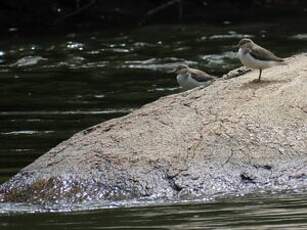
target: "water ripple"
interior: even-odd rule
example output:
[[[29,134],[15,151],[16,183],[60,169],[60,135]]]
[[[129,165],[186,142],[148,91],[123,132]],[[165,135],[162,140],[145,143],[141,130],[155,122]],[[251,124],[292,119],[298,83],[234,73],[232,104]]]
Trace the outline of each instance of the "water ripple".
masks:
[[[295,34],[297,35],[293,35],[289,37],[290,39],[303,40],[307,40],[307,34]]]
[[[240,34],[234,31],[228,31],[228,33],[226,34],[220,34],[212,35],[208,37],[209,40],[222,39],[235,39],[250,38],[254,37],[253,35],[245,34]],[[207,37],[201,37],[203,38],[202,40]]]
[[[69,49],[75,50],[79,50],[81,51],[83,50],[85,46],[84,44],[79,42],[75,42],[69,41],[68,43],[67,41],[66,47]]]
[[[56,131],[50,130],[41,131],[31,130],[24,130],[20,131],[15,131],[7,132],[3,132],[0,134],[7,135],[26,135],[41,134],[47,134],[55,132]]]
[[[11,67],[21,67],[32,66],[37,64],[42,61],[46,61],[49,59],[45,58],[44,58],[40,56],[26,56],[21,58],[16,62],[12,64],[11,63]]]
[[[17,116],[34,115],[32,116],[39,115],[88,115],[109,114],[124,113],[128,113],[133,111],[135,109],[131,108],[127,108],[129,109],[120,109],[100,110],[96,110],[84,111],[80,110],[72,111],[16,111],[0,112],[0,116]]]

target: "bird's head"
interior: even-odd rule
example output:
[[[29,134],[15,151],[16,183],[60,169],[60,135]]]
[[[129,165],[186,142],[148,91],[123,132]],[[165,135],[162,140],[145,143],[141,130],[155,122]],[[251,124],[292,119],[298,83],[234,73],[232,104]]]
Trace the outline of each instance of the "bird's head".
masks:
[[[248,47],[252,45],[253,43],[253,41],[252,40],[247,38],[244,38],[240,40],[237,46],[240,48],[243,47]]]
[[[188,71],[189,67],[188,66],[184,64],[182,64],[178,65],[175,69],[174,72],[178,74],[184,74]]]

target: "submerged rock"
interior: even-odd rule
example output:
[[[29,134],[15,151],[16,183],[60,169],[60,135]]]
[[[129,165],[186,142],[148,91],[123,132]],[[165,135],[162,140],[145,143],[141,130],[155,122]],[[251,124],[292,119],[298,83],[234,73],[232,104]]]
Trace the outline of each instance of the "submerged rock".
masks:
[[[299,55],[288,59],[289,64],[268,69],[263,72],[263,81],[257,82],[258,71],[252,71],[238,78],[218,80],[207,88],[199,88],[179,94],[164,97],[139,109],[124,117],[113,119],[82,131],[57,146],[20,171],[17,175],[1,186],[0,191],[1,202],[16,202],[51,203],[63,202],[74,203],[89,200],[101,200],[114,201],[131,199],[144,200],[176,200],[202,198],[222,194],[250,192],[260,188],[274,190],[279,189],[298,188],[307,185],[307,56]]]

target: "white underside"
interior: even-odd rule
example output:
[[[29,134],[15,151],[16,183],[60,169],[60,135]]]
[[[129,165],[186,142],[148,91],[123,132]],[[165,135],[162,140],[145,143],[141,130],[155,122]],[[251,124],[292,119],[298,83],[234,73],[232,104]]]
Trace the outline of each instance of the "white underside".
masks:
[[[241,63],[247,67],[255,69],[263,69],[271,67],[275,65],[281,64],[279,62],[273,61],[264,61],[258,60],[251,56],[248,52],[244,53],[242,49],[240,48],[238,52],[239,60],[240,58]]]
[[[177,75],[177,81],[180,86],[186,90],[188,90],[196,87],[209,85],[209,82],[199,82],[190,77],[191,76],[182,75],[178,74],[180,75]]]

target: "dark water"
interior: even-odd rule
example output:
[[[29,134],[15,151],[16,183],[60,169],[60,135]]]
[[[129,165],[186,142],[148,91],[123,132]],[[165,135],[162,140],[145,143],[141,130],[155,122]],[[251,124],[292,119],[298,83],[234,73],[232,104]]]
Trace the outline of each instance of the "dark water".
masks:
[[[207,229],[240,229],[244,230],[251,229],[307,229],[307,195],[294,194],[278,195],[273,196],[270,194],[263,194],[259,196],[236,197],[231,199],[225,199],[213,202],[200,203],[181,205],[159,206],[108,209],[104,209],[88,211],[56,213],[47,213],[3,214],[0,218],[0,228],[5,230],[8,229],[19,229],[32,230],[37,229],[46,230],[71,229],[69,230],[84,229],[163,229],[173,230],[182,229],[186,230]]]
[[[262,45],[271,49],[280,56],[284,57],[297,53],[307,51],[307,32],[304,25],[292,24],[266,24],[232,25],[154,26],[132,30],[92,31],[63,34],[51,33],[47,35],[24,36],[13,34],[0,40],[0,183],[4,181],[54,146],[84,128],[112,118],[124,115],[146,103],[153,101],[162,96],[180,92],[173,74],[166,73],[179,63],[185,63],[219,76],[240,65],[233,46],[244,36],[250,36]],[[130,228],[142,228],[189,229],[204,229],[204,226],[241,226],[243,230],[255,222],[264,221],[263,226],[300,226],[307,222],[303,221],[306,211],[306,194],[290,194],[281,199],[262,196],[255,198],[247,198],[200,205],[174,206],[147,208],[115,209],[67,214],[49,214],[4,216],[0,218],[0,228],[17,229],[21,226],[34,226],[38,229],[109,229],[116,226],[135,226]],[[236,218],[234,223],[228,223],[232,218]],[[288,222],[283,222],[282,218],[289,218]],[[301,207],[295,212],[295,206]]]

